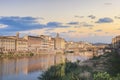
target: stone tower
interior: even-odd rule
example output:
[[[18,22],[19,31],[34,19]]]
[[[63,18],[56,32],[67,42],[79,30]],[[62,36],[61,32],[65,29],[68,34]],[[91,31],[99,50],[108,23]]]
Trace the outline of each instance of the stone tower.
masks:
[[[16,33],[16,37],[18,40],[19,36],[19,32]]]
[[[59,34],[58,32],[56,37],[59,38]]]

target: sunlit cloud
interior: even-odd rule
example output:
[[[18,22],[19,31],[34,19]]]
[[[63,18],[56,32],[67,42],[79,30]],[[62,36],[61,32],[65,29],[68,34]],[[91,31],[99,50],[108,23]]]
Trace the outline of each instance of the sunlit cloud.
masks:
[[[120,28],[116,29],[119,30],[120,30]]]
[[[73,33],[77,31],[74,30],[69,30],[68,33]]]
[[[53,28],[50,28],[46,29],[46,31],[51,31],[55,29]]]
[[[109,3],[104,3],[104,5],[112,5],[112,3],[111,3],[107,2]]]
[[[88,22],[81,22],[80,25],[84,27],[93,27],[95,25],[91,24],[87,23]]]
[[[78,15],[74,16],[76,18],[84,18],[84,16],[76,16]]]
[[[111,43],[111,40],[113,36],[102,36],[97,35],[93,36],[89,36],[81,38],[80,40],[89,42],[94,43],[94,42],[99,43],[103,42],[104,44],[104,42],[109,43]]]
[[[94,29],[91,27],[89,27],[89,29]]]
[[[109,34],[109,32],[105,32],[105,34]]]
[[[101,29],[97,29],[99,30],[95,30],[95,32],[102,32],[104,30]]]
[[[116,19],[120,19],[120,16],[115,16],[114,18]]]

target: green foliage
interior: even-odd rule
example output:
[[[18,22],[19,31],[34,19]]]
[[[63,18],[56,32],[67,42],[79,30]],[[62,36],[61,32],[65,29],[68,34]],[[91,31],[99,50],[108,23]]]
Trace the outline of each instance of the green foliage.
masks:
[[[8,53],[0,53],[0,59],[3,58],[16,58],[29,57],[35,56],[35,53],[29,52],[31,53],[14,53],[10,52]]]
[[[116,53],[106,53],[106,54],[96,57],[92,58],[94,59],[89,59],[92,61],[88,63],[95,63],[92,66],[92,68],[88,66],[82,65],[84,66],[79,66],[79,62],[81,61],[77,61],[76,63],[66,62],[65,64],[61,64],[53,66],[46,71],[45,71],[43,75],[39,77],[39,80],[120,80],[120,56]],[[100,67],[98,66],[103,67],[99,69],[98,67]]]
[[[49,69],[47,69],[49,70],[43,73],[45,74],[41,75],[43,76],[38,78],[41,80],[57,80],[55,79],[60,80],[61,80],[61,76],[65,75],[64,74],[64,71],[62,70],[63,66],[66,66],[62,64],[59,65],[55,66],[53,66]]]
[[[30,53],[30,56],[34,56],[34,53]]]
[[[91,78],[91,74],[90,74],[92,71],[90,67],[86,66],[80,66],[76,63],[66,62],[68,63],[62,64],[58,64],[60,65],[53,66],[50,68],[45,72],[44,73],[40,78],[39,76],[39,80],[90,80]]]
[[[120,74],[120,57],[117,53],[113,53],[112,55],[111,53],[111,56],[108,61],[109,65],[108,67],[108,71],[106,72],[109,72],[111,75],[116,76],[119,72]]]
[[[97,60],[101,58],[101,54],[100,56],[95,56],[91,59],[93,60]]]
[[[106,72],[102,72],[104,73],[100,72],[96,73],[98,74],[94,74],[94,80],[112,80],[111,76]]]
[[[64,53],[74,53],[74,51],[67,51]]]
[[[109,74],[110,73],[104,72],[99,72],[96,74],[94,74],[94,80],[120,80],[120,74],[118,74],[118,75],[114,77]]]
[[[120,74],[117,74],[117,76],[112,78],[114,79],[112,80],[120,80]]]

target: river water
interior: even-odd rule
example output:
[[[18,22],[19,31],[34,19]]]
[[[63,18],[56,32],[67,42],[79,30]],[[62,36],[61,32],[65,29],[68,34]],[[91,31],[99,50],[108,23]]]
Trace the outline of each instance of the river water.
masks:
[[[0,59],[0,80],[38,80],[38,78],[43,72],[43,71],[47,70],[50,66],[61,63],[62,62],[63,62],[63,55],[46,55],[48,54],[44,55],[37,56],[26,58],[22,58],[6,59]],[[78,56],[79,55],[68,54],[66,55],[64,55],[65,58],[68,58],[66,59],[73,62],[79,59],[80,60],[85,60],[89,58]]]

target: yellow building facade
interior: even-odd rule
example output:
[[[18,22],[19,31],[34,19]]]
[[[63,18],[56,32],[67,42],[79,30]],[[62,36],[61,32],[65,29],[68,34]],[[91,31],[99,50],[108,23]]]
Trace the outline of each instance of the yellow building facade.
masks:
[[[56,50],[60,50],[65,49],[65,45],[66,43],[64,39],[60,37],[59,36],[58,32],[57,35],[55,38],[55,41],[54,45],[55,43],[55,48]]]
[[[112,47],[116,49],[120,49],[120,35],[115,37],[112,39]]]
[[[28,41],[24,39],[20,38],[16,40],[16,51],[19,52],[27,52],[28,50]]]
[[[0,52],[6,53],[9,52],[15,52],[16,48],[16,40],[11,38],[5,37],[0,37]]]

